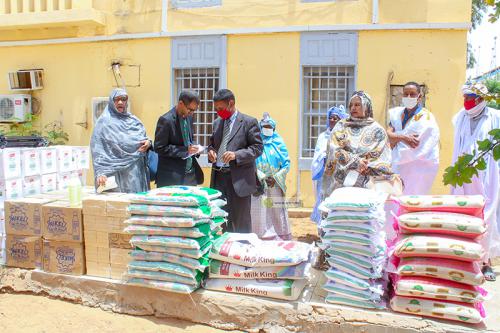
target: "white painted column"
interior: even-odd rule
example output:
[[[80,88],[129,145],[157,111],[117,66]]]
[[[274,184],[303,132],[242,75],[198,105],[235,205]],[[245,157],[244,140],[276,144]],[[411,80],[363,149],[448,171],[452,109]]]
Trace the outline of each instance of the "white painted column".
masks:
[[[34,3],[34,8],[35,12],[40,13],[38,12],[42,12],[42,1],[44,0],[35,0]]]
[[[22,3],[20,1],[16,0],[11,0],[11,12],[12,14],[21,13],[21,7]]]
[[[11,1],[9,0],[0,0],[0,15],[5,14],[6,14],[6,9],[7,1]]]
[[[92,4],[92,0],[73,0],[72,4],[72,8],[75,9],[89,9],[93,7]]]
[[[28,0],[23,0],[23,13],[29,13],[30,11],[30,2],[32,1]]]

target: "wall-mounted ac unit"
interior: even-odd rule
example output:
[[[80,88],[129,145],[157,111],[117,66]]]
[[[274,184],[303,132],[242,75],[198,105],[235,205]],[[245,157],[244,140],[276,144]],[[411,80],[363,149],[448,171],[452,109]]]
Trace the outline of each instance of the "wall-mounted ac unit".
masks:
[[[31,95],[24,95],[18,94],[16,95],[0,95],[0,122],[23,122],[28,121],[31,117]]]
[[[39,69],[35,69],[31,70],[21,70],[8,73],[8,78],[10,90],[15,90],[13,91],[22,90],[37,90],[43,88],[43,70]]]
[[[93,125],[95,125],[97,121],[97,119],[101,116],[105,109],[108,104],[109,98],[110,97],[93,97],[91,102],[92,114]],[[131,112],[131,108],[130,103],[129,101],[127,104],[127,112]]]

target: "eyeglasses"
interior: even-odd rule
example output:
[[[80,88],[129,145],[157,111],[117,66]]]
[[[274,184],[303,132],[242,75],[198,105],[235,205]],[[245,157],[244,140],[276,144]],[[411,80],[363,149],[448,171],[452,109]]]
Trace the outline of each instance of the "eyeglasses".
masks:
[[[120,96],[116,97],[113,99],[115,103],[116,102],[120,101],[124,102],[127,102],[128,100],[128,96]]]

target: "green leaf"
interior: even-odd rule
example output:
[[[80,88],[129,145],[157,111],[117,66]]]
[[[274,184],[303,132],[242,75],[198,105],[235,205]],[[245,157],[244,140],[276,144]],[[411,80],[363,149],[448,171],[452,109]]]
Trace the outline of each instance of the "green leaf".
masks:
[[[485,151],[489,150],[492,145],[492,143],[489,139],[485,139],[485,140],[476,142],[478,143],[478,147],[479,151]]]
[[[480,158],[478,161],[476,166],[478,170],[485,170],[487,166],[485,161],[484,158]]]
[[[496,161],[500,160],[500,144],[498,144],[494,147],[493,152],[493,156],[495,160]]]
[[[489,136],[490,135],[496,139],[496,140],[500,140],[500,128],[496,128],[498,129],[494,129],[489,132]]]

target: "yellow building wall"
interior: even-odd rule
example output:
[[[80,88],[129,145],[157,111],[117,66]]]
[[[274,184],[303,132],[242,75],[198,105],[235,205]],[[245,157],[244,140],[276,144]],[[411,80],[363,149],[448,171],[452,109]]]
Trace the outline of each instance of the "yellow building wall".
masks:
[[[437,194],[449,192],[447,188],[442,185],[442,171],[451,164],[451,158],[453,147],[453,128],[451,122],[452,117],[459,110],[463,103],[460,87],[464,83],[466,66],[466,37],[467,31],[364,31],[359,34],[357,89],[362,89],[366,91],[372,96],[375,110],[375,117],[382,125],[385,120],[384,113],[388,76],[391,71],[395,74],[391,84],[403,84],[409,81],[414,81],[425,84],[428,89],[426,97],[426,106],[436,117],[440,130],[441,139],[440,172],[436,178],[432,191]]]
[[[127,64],[141,65],[140,87],[128,87],[132,110],[144,123],[149,135],[153,137],[157,119],[171,108],[171,88],[170,39],[164,38],[124,41],[0,48],[0,74],[22,68],[43,68],[45,72],[45,88],[32,94],[42,102],[42,119],[39,125],[55,120],[61,120],[65,130],[70,136],[69,145],[88,145],[92,130],[91,97],[108,96],[113,84],[113,77],[109,67],[112,60],[121,60]],[[373,98],[377,120],[383,122],[387,78],[390,71],[394,72],[393,84],[402,84],[410,80],[415,80],[428,86],[427,107],[435,114],[441,130],[441,171],[450,164],[453,141],[451,119],[462,103],[459,89],[465,77],[466,31],[360,31],[359,39],[356,89],[365,89]],[[283,137],[289,149],[292,166],[287,179],[289,197],[297,197],[310,207],[314,202],[314,193],[309,171],[301,171],[298,177],[300,89],[300,33],[280,33],[278,34],[230,35],[227,39],[227,87],[233,90],[237,99],[237,107],[243,112],[260,119],[263,112],[269,112],[278,124],[278,131]],[[433,190],[434,194],[448,191],[441,184],[439,174]],[[6,80],[0,80],[0,94],[10,94]],[[86,120],[90,123],[87,129],[75,124]],[[135,83],[135,76],[125,75],[127,83]],[[210,180],[207,168],[205,185]],[[300,182],[300,194],[296,189]]]

